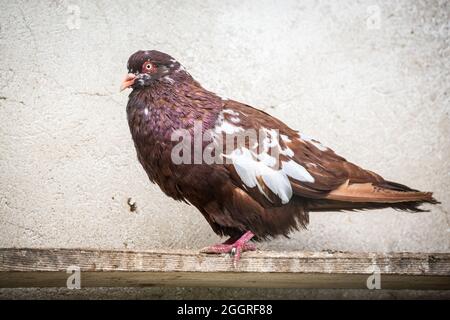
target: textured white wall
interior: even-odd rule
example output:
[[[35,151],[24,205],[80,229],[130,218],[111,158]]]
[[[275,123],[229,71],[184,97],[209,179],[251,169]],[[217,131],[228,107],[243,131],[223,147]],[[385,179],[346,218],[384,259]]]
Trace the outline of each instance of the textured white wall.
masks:
[[[293,234],[290,240],[282,239],[262,244],[261,248],[281,250],[422,251],[450,251],[450,102],[450,33],[448,1],[232,1],[11,1],[1,0],[0,21],[0,226],[0,246],[128,248],[198,248],[219,240],[195,209],[166,198],[156,186],[149,183],[137,160],[127,125],[125,110],[128,94],[118,92],[129,55],[139,49],[157,49],[173,55],[206,87],[222,95],[262,108],[303,132],[315,137],[348,159],[391,179],[420,189],[433,191],[442,204],[431,208],[429,213],[412,214],[383,210],[361,213],[317,213],[312,215],[309,230]],[[131,213],[127,204],[129,196],[137,202],[138,211]]]

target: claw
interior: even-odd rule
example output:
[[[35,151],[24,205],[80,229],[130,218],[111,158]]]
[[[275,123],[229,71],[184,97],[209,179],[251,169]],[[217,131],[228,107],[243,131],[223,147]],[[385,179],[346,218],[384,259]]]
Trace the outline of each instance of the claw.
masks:
[[[242,252],[248,251],[252,251],[256,250],[256,246],[252,243],[248,243],[254,235],[252,232],[248,231],[243,235],[239,239],[235,241],[231,238],[223,243],[214,245],[204,248],[199,251],[202,253],[209,253],[214,254],[229,253],[233,258],[233,265],[236,267],[240,259]]]

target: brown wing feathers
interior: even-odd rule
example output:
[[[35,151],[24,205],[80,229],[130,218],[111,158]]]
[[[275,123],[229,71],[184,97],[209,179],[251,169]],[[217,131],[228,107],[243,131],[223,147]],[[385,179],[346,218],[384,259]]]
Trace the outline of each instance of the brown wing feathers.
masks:
[[[295,153],[292,158],[306,169],[315,178],[312,183],[298,181],[290,178],[291,185],[295,196],[308,200],[308,208],[313,211],[338,210],[357,210],[390,207],[403,210],[421,211],[417,207],[423,203],[437,203],[431,193],[418,191],[401,184],[385,180],[379,175],[371,171],[363,169],[338,155],[332,150],[321,145],[318,141],[308,138],[303,139],[302,135],[291,129],[282,122],[259,110],[233,101],[228,101],[225,107],[238,111],[244,115],[242,125],[255,128],[264,127],[272,127],[289,136],[289,141],[284,143]],[[256,196],[257,190],[249,190],[250,194],[260,202],[264,202],[264,197]],[[234,172],[233,177],[239,179]],[[276,200],[271,203],[276,204]]]

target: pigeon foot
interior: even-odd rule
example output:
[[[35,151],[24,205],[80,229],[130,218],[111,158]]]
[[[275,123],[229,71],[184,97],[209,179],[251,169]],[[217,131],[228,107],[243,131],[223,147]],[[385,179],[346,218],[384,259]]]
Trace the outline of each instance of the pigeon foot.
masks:
[[[200,252],[203,253],[215,254],[230,253],[234,257],[233,261],[235,266],[236,266],[241,257],[241,253],[247,251],[256,251],[256,247],[253,243],[248,243],[255,235],[250,231],[248,231],[235,241],[233,237],[229,239],[223,243],[217,244],[201,249]]]

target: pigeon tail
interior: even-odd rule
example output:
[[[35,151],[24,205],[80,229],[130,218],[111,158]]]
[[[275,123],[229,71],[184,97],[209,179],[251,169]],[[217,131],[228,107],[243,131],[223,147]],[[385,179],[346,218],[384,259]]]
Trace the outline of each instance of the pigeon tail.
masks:
[[[329,193],[325,198],[312,201],[309,206],[310,211],[353,210],[361,210],[385,208],[394,208],[392,209],[414,212],[420,212],[429,211],[418,208],[424,203],[437,204],[439,203],[433,196],[432,192],[423,192],[413,189],[401,184],[389,181],[384,181],[381,183],[356,183],[350,184],[347,182]]]

